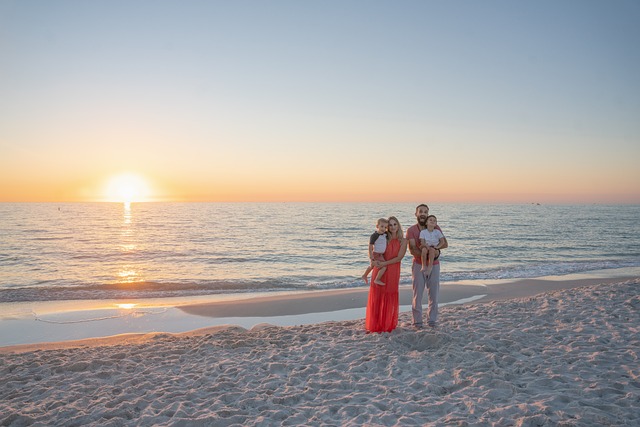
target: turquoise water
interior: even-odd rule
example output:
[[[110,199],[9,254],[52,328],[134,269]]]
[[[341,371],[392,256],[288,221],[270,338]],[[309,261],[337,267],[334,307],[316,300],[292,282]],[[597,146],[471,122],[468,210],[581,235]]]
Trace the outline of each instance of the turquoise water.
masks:
[[[129,205],[101,203],[91,204],[1,203],[0,211],[0,302],[181,296],[245,292],[330,289],[363,286],[360,277],[367,265],[367,245],[377,217],[396,215],[404,229],[415,223],[415,204],[241,203],[142,203]],[[614,268],[640,266],[640,206],[635,205],[431,204],[431,213],[436,215],[450,246],[442,255],[442,282],[540,277]],[[408,256],[403,262],[402,284],[410,284],[410,260]]]

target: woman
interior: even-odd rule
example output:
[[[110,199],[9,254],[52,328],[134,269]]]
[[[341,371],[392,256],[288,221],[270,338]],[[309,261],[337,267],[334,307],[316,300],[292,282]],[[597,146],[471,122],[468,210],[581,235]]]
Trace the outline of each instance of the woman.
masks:
[[[401,268],[401,261],[406,252],[407,244],[400,224],[396,217],[391,216],[388,221],[388,240],[387,248],[384,254],[385,261],[376,263],[371,277],[376,277],[379,269],[383,267],[387,267],[386,273],[382,276],[382,281],[386,283],[385,287],[371,283],[366,313],[365,328],[370,332],[390,332],[396,328],[398,322],[399,302],[399,284]]]

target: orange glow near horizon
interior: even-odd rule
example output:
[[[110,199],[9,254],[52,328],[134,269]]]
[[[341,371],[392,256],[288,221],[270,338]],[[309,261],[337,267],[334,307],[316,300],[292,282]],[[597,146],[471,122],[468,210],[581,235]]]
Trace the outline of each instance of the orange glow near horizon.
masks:
[[[476,203],[611,203],[640,204],[640,192],[630,184],[634,170],[624,167],[617,173],[609,174],[606,182],[599,182],[599,178],[577,173],[569,179],[560,177],[558,173],[550,171],[539,178],[525,171],[487,172],[470,169],[443,170],[435,174],[439,177],[435,186],[427,186],[420,180],[392,180],[371,182],[369,174],[357,165],[332,171],[329,175],[316,171],[311,172],[296,170],[276,173],[268,170],[248,171],[239,164],[238,170],[219,172],[216,168],[210,172],[167,171],[152,168],[130,169],[126,172],[114,173],[105,167],[94,173],[78,173],[65,179],[57,179],[49,174],[33,174],[31,181],[23,181],[4,187],[0,193],[0,202],[107,202],[122,203],[157,202],[314,202],[361,203],[381,201],[387,202]]]

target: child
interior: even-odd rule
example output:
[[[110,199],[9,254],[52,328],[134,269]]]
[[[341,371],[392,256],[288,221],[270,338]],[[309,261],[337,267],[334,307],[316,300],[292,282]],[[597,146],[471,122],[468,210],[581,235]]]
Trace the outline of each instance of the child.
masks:
[[[440,230],[435,229],[437,222],[437,218],[433,215],[429,215],[427,218],[427,228],[421,231],[419,237],[422,250],[421,256],[422,266],[421,271],[425,273],[428,278],[432,270],[434,260],[438,258],[440,254],[439,249],[444,243],[444,236]]]
[[[386,234],[388,222],[384,217],[377,220],[376,231],[371,235],[369,245],[369,252],[370,264],[362,277],[366,284],[369,285],[368,278],[368,274],[373,270],[373,261],[385,261],[384,254],[387,244],[387,236]],[[382,276],[386,271],[386,267],[384,267],[379,269],[377,276],[373,278],[373,283],[381,286],[385,286],[385,283],[380,280]]]

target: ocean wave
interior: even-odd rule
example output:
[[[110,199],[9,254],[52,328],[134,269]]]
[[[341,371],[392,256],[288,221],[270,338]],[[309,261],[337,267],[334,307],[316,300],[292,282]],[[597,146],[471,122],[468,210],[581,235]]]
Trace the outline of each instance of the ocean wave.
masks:
[[[222,281],[188,282],[154,282],[150,281],[127,283],[83,284],[63,285],[54,280],[39,282],[37,286],[8,288],[0,289],[0,303],[39,301],[133,299],[183,297],[225,294],[288,291],[308,291],[355,288],[364,286],[361,277],[329,277],[319,278],[310,275],[304,276],[263,280]],[[569,274],[609,269],[631,267],[640,267],[640,261],[632,262],[604,261],[602,262],[577,262],[519,265],[507,267],[491,268],[480,271],[448,271],[445,265],[441,273],[442,284],[469,281],[534,278]],[[411,285],[410,273],[405,271],[401,278],[400,285]]]
[[[21,287],[0,289],[0,303],[37,301],[88,300],[162,298],[221,294],[289,290],[280,286],[274,286],[268,283],[244,282],[174,283],[149,282],[118,283],[70,286],[58,285],[51,282],[43,286]]]

